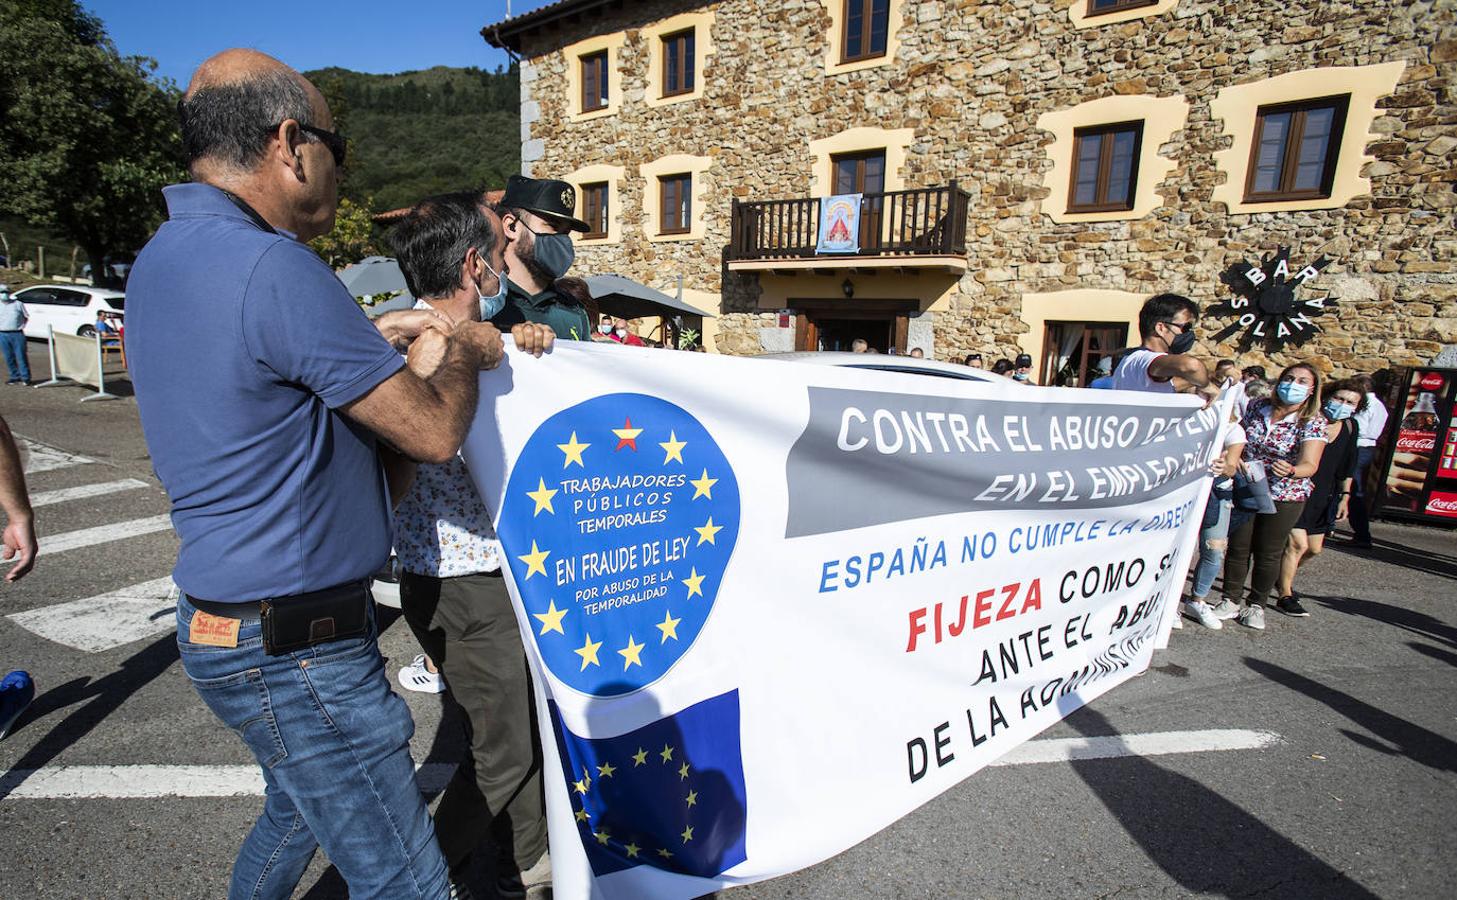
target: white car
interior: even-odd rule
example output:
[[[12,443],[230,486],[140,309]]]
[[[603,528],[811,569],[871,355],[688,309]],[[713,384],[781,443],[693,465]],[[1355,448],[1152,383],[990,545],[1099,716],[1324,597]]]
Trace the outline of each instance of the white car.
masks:
[[[46,339],[49,327],[54,327],[55,332],[89,337],[96,333],[95,324],[99,313],[105,312],[114,316],[124,316],[124,293],[106,289],[69,285],[48,284],[30,287],[14,293],[15,298],[24,304],[29,318],[23,332],[27,338]]]

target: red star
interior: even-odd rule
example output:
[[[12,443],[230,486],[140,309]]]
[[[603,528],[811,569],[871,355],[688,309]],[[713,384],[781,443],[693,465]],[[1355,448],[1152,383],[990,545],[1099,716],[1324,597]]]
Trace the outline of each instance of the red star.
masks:
[[[629,415],[626,419],[625,427],[618,429],[612,429],[613,433],[620,439],[614,451],[624,448],[629,447],[636,452],[637,450],[636,440],[643,430],[642,428],[633,428]]]

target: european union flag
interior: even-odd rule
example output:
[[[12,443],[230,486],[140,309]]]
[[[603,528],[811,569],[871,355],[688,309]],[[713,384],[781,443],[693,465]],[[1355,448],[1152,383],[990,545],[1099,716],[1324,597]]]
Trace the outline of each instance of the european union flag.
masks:
[[[736,690],[702,701],[684,710],[617,737],[597,739],[579,737],[563,726],[556,703],[549,703],[558,748],[580,835],[593,871],[599,876],[642,865],[703,877],[714,877],[746,859],[746,796],[740,744],[739,698]]]

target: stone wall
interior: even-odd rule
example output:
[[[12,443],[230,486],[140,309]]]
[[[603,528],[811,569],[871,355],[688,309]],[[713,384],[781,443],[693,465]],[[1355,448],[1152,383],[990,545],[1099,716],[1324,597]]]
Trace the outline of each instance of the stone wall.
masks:
[[[1227,295],[1217,276],[1229,263],[1291,245],[1293,262],[1327,254],[1336,260],[1314,284],[1339,302],[1319,323],[1326,332],[1299,352],[1334,374],[1427,362],[1457,339],[1457,233],[1457,109],[1451,85],[1457,65],[1457,5],[1446,0],[1392,4],[1345,0],[1283,0],[1279,2],[1180,0],[1169,13],[1115,25],[1076,29],[1068,17],[1072,0],[918,0],[907,2],[893,64],[827,77],[823,70],[829,16],[822,0],[727,0],[714,4],[645,0],[524,47],[534,73],[530,93],[540,112],[524,139],[543,141],[534,174],[564,173],[599,162],[626,166],[621,244],[580,248],[581,265],[595,272],[615,271],[659,287],[683,273],[690,287],[722,294],[719,351],[757,353],[768,318],[758,311],[756,277],[727,273],[720,259],[729,231],[730,202],[809,196],[811,183],[809,142],[858,125],[916,130],[902,174],[908,187],[958,182],[973,193],[968,272],[934,322],[934,355],[945,360],[973,350],[1010,356],[1027,325],[1019,318],[1021,294],[1079,288],[1182,292],[1207,305]],[[1209,198],[1224,176],[1213,156],[1230,141],[1209,105],[1220,88],[1314,67],[1367,65],[1406,61],[1397,91],[1379,102],[1367,171],[1373,192],[1336,210],[1235,214]],[[1130,94],[1183,95],[1191,104],[1187,125],[1159,150],[1176,165],[1157,189],[1164,203],[1143,220],[1058,225],[1040,211],[1050,135],[1034,127],[1040,115],[1099,97]],[[636,29],[660,18],[700,6],[715,10],[714,45],[702,101],[651,108],[642,103],[647,52]],[[647,241],[640,228],[644,191],[638,165],[677,152],[712,157],[707,237],[701,244]],[[565,43],[617,30],[628,34],[619,58],[625,100],[617,116],[580,123],[565,122]],[[1233,346],[1204,346],[1210,355],[1233,355]],[[1255,350],[1240,362],[1268,362]]]

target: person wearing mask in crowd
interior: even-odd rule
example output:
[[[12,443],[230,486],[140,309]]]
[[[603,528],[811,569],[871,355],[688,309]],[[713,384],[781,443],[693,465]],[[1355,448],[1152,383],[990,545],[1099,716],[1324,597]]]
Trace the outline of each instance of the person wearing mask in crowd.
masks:
[[[984,369],[983,357],[981,353],[968,353],[964,359],[964,365],[977,369]]]
[[[592,339],[592,324],[585,307],[557,283],[564,277],[576,258],[571,232],[588,232],[587,224],[573,216],[576,197],[575,188],[566,182],[511,175],[494,209],[501,219],[507,240],[508,297],[505,308],[491,322],[502,330],[524,322],[549,325],[558,339],[587,341]]]
[[[1354,378],[1355,386],[1362,396],[1362,402],[1353,417],[1357,426],[1357,460],[1349,503],[1349,522],[1354,537],[1347,546],[1368,549],[1372,544],[1369,524],[1370,500],[1366,487],[1368,472],[1375,458],[1377,445],[1382,436],[1389,418],[1388,410],[1374,391],[1371,376],[1362,373]]]
[[[616,341],[627,346],[646,346],[644,340],[636,334],[632,332],[626,319],[619,317],[614,317],[614,327],[613,336]]]
[[[851,348],[850,352],[855,353],[866,353],[870,352],[868,342],[862,338],[857,338],[851,341]]]
[[[6,383],[28,385],[30,380],[26,343],[23,330],[28,321],[28,313],[23,303],[10,292],[8,285],[0,283],[0,350],[4,356],[9,376]]]
[[[1246,443],[1245,432],[1235,411],[1231,408],[1231,422],[1224,437],[1222,457],[1207,500],[1199,538],[1199,553],[1195,567],[1190,597],[1182,606],[1183,613],[1209,629],[1221,630],[1223,621],[1234,618],[1240,612],[1237,605],[1225,599],[1212,608],[1206,600],[1224,560],[1233,506],[1233,473],[1238,465]]]
[[[1149,298],[1140,309],[1139,318],[1141,345],[1126,354],[1114,371],[1113,389],[1165,393],[1185,391],[1198,394],[1208,403],[1218,397],[1220,388],[1212,382],[1204,363],[1189,354],[1198,339],[1194,331],[1200,309],[1192,300],[1176,294],[1164,293]]]
[[[179,588],[176,641],[184,671],[210,709],[253,753],[266,789],[262,809],[232,868],[229,897],[289,898],[321,845],[355,897],[440,899],[454,894],[409,751],[414,721],[386,676],[368,578],[390,558],[392,516],[382,457],[386,443],[410,458],[437,463],[453,458],[475,414],[480,371],[498,366],[504,348],[497,328],[414,309],[390,313],[371,323],[332,271],[305,243],[333,228],[346,149],[323,95],[296,71],[257,51],[232,48],[200,65],[179,104],[181,141],[192,180],[163,188],[169,215],[137,258],[127,287],[128,361],[151,463],[171,502],[171,519],[181,544],[172,578]],[[414,370],[429,359],[428,378]]]
[[[1036,385],[1032,375],[1033,360],[1029,354],[1021,353],[1015,359],[1011,377],[1021,384]]]
[[[1321,411],[1319,373],[1309,364],[1297,363],[1283,370],[1272,398],[1251,401],[1242,421],[1247,437],[1242,463],[1260,462],[1264,467],[1275,513],[1254,515],[1232,526],[1224,565],[1223,600],[1240,605],[1247,575],[1251,581],[1247,601],[1237,618],[1240,624],[1253,629],[1264,629],[1266,601],[1277,580],[1287,540],[1313,490],[1312,478],[1318,469],[1326,443],[1327,421]],[[1276,604],[1280,611],[1299,616],[1298,612]]]
[[[458,454],[441,464],[419,464],[395,514],[395,547],[401,570],[399,583],[402,613],[429,661],[433,660],[465,720],[469,752],[445,789],[435,815],[436,830],[447,864],[458,879],[469,867],[470,856],[483,838],[493,846],[498,895],[519,896],[550,881],[538,735],[534,723],[530,674],[513,607],[501,574],[501,556],[489,513]],[[473,193],[461,192],[422,199],[391,231],[390,238],[411,294],[418,298],[417,308],[434,310],[454,321],[489,321],[505,306],[507,288],[500,219]],[[554,336],[548,325],[521,323],[511,329],[517,347],[538,356],[550,349]],[[400,672],[401,682],[421,678],[425,659]]]
[[[1007,376],[1014,371],[1014,366],[1011,360],[1004,359],[1000,359],[993,364],[992,373]]]
[[[593,336],[593,340],[603,341],[618,342],[614,334],[614,321],[612,316],[602,314],[596,332]]]
[[[1241,380],[1247,384],[1253,381],[1268,381],[1265,368],[1259,365],[1245,366],[1241,372]]]
[[[1323,552],[1325,539],[1336,521],[1347,518],[1350,491],[1357,465],[1359,428],[1354,416],[1365,399],[1359,387],[1352,379],[1331,384],[1322,411],[1328,423],[1326,430],[1326,445],[1316,472],[1312,478],[1312,491],[1300,518],[1290,533],[1282,560],[1281,572],[1277,584],[1277,607],[1287,615],[1302,617],[1309,616],[1293,587],[1298,568]]]

